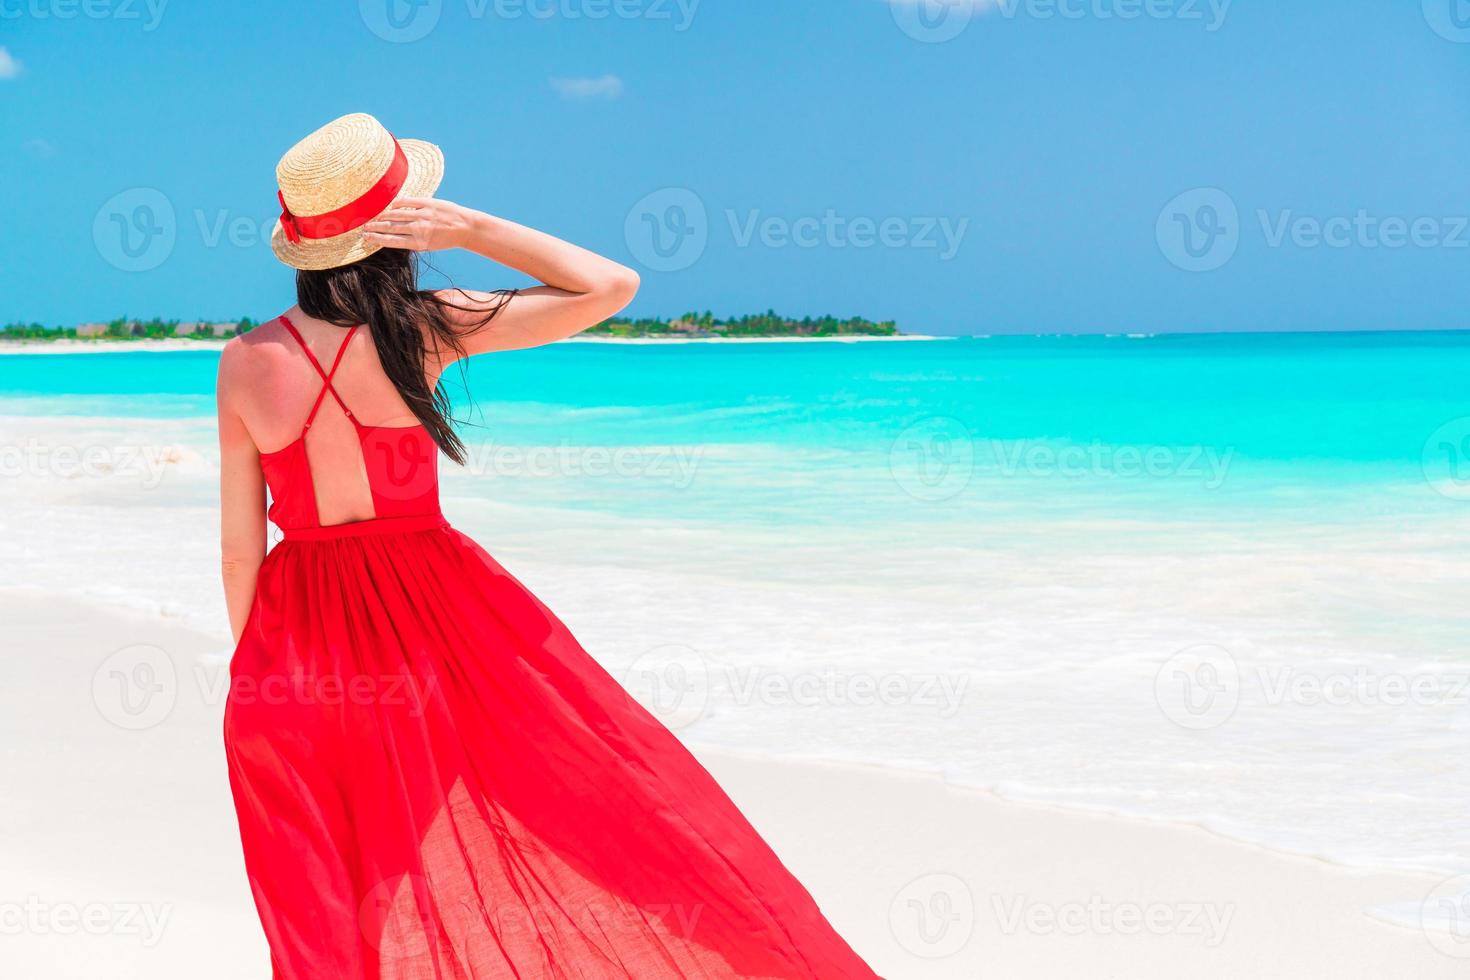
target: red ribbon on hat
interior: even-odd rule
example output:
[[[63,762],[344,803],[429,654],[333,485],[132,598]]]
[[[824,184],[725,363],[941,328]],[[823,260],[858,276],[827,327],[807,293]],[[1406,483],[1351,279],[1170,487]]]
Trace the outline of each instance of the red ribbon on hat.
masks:
[[[332,211],[317,215],[301,216],[292,214],[286,203],[283,192],[278,189],[278,199],[281,205],[280,223],[287,239],[294,244],[303,239],[323,239],[337,236],[360,227],[383,212],[399,193],[407,179],[408,162],[402,149],[395,138],[395,155],[387,170],[377,182],[359,197]]]

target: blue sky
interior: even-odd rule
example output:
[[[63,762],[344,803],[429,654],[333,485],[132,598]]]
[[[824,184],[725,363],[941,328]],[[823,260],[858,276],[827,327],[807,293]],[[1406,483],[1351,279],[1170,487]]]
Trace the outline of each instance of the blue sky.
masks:
[[[0,319],[66,323],[117,316],[265,318],[291,304],[292,278],[264,243],[275,209],[274,162],[293,141],[339,113],[371,111],[396,133],[439,142],[448,158],[441,195],[561,234],[641,268],[645,285],[632,313],[670,316],[694,308],[895,318],[908,331],[941,333],[1470,328],[1470,4],[1459,0],[1000,0],[940,7],[930,0],[363,0],[234,4],[178,0],[0,0],[0,175],[12,233],[0,237]],[[461,255],[438,263],[465,286],[519,285],[516,275]]]

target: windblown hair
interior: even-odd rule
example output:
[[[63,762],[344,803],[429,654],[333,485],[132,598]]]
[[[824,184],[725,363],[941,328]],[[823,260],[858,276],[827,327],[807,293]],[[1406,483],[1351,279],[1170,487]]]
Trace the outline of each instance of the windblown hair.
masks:
[[[298,304],[311,317],[343,327],[368,324],[383,369],[414,416],[423,424],[437,445],[451,459],[463,466],[466,458],[465,446],[452,425],[449,400],[442,387],[431,387],[425,375],[426,358],[451,351],[463,357],[462,335],[467,329],[451,323],[445,308],[483,313],[483,320],[468,329],[472,331],[489,323],[517,291],[499,290],[489,308],[458,306],[418,287],[419,265],[417,253],[400,249],[384,248],[352,264],[325,270],[300,270],[297,274]]]

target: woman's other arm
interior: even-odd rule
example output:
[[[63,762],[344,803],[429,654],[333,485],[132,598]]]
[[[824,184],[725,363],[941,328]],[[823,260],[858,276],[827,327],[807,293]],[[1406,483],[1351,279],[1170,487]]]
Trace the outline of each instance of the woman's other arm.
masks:
[[[232,632],[237,643],[243,633],[254,598],[258,573],[266,552],[266,492],[258,451],[233,403],[234,388],[239,382],[237,361],[244,349],[232,342],[221,356],[217,393],[220,454],[221,556],[222,579]]]

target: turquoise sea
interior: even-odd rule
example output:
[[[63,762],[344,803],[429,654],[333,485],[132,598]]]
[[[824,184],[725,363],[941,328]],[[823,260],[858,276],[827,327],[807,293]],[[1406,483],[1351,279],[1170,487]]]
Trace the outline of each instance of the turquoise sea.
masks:
[[[1428,511],[1445,505],[1435,482],[1470,483],[1463,433],[1437,431],[1470,413],[1470,333],[970,338],[918,343],[624,344],[578,343],[475,360],[456,401],[469,440],[507,447],[721,447],[696,462],[721,473],[700,475],[673,491],[656,479],[641,482],[641,493],[565,497],[568,505],[722,521],[924,520],[1009,497],[993,480],[1030,484],[1020,503],[1081,509],[1160,505],[1229,518],[1226,508],[1319,507],[1320,501],[1300,501],[1295,490],[1316,485],[1333,500],[1366,481],[1415,490]],[[213,351],[0,358],[0,409],[9,414],[192,419],[212,412]],[[848,485],[875,456],[899,469],[890,485]],[[723,473],[745,453],[759,459],[759,472]],[[942,498],[947,507],[916,507],[909,484],[920,498]]]
[[[475,359],[454,399],[473,453],[469,468],[445,467],[446,510],[558,610],[601,661],[649,699],[688,739],[778,754],[921,768],[1010,796],[1199,823],[1228,835],[1348,863],[1470,871],[1470,603],[1470,332],[1103,337],[1018,337],[865,343],[638,344],[576,343]],[[0,586],[72,591],[223,632],[214,578],[212,352],[0,355]]]

